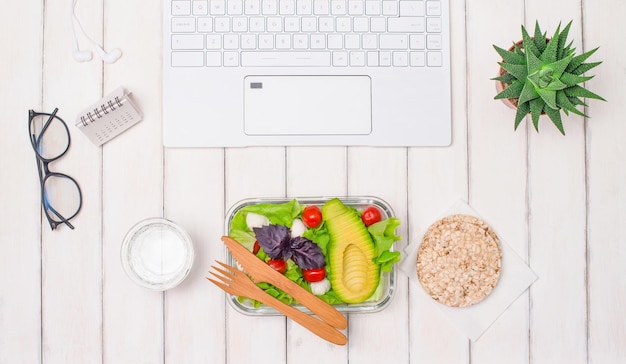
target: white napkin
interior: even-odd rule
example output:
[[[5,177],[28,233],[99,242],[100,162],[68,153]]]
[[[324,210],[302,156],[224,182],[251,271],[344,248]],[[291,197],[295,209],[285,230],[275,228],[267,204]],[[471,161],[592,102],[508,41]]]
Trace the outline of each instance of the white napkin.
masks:
[[[405,248],[405,255],[399,266],[400,270],[406,274],[417,288],[418,294],[425,300],[429,301],[438,306],[447,318],[473,341],[476,341],[519,296],[537,279],[536,275],[520,257],[502,239],[499,234],[502,253],[501,272],[498,282],[490,294],[482,301],[471,306],[461,308],[448,306],[440,303],[431,298],[421,285],[417,276],[416,266],[418,249],[426,230],[418,234],[416,241]],[[453,214],[463,214],[475,216],[488,223],[488,221],[479,216],[465,201],[460,200],[442,217]],[[497,235],[497,230],[490,225]]]

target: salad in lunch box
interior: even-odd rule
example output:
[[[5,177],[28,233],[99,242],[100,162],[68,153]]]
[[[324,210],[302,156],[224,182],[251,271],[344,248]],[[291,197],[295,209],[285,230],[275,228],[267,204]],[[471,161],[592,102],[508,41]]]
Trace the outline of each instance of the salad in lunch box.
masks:
[[[244,206],[234,214],[230,222],[229,236],[240,243],[273,268],[330,304],[357,303],[378,299],[382,291],[381,274],[392,271],[392,266],[400,260],[400,253],[392,250],[393,243],[402,238],[394,233],[401,221],[394,217],[384,218],[377,206],[371,205],[361,210],[345,204],[339,198],[333,198],[320,205],[303,205],[294,199],[284,203],[263,203]],[[259,286],[271,295],[288,304],[294,303],[293,298],[271,284],[260,282]],[[259,302],[254,302],[255,308],[260,306]],[[240,302],[246,298],[239,297]]]

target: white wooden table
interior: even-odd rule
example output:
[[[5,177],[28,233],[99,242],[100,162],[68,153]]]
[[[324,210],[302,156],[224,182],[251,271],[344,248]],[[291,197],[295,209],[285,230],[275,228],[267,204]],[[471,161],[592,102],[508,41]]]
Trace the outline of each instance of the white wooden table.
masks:
[[[105,48],[121,47],[124,58],[111,66],[95,61],[79,64],[71,59],[70,1],[30,1],[6,2],[0,15],[0,112],[0,363],[360,363],[623,363],[626,359],[626,182],[624,137],[626,133],[626,56],[623,20],[626,2],[569,0],[451,1],[453,117],[453,145],[443,148],[293,147],[202,149],[163,149],[161,142],[161,1],[152,0],[80,1],[78,11],[88,33],[105,42]],[[243,197],[376,195],[389,202],[403,223],[398,232],[404,237],[399,248],[415,242],[413,237],[461,197],[490,221],[540,278],[473,344],[428,301],[420,299],[404,274],[398,276],[396,297],[387,309],[377,314],[349,315],[348,346],[330,345],[283,317],[255,318],[241,315],[225,303],[224,294],[203,279],[212,260],[224,256],[221,243],[225,211]],[[560,21],[574,20],[570,36],[579,50],[601,46],[592,60],[604,60],[587,86],[609,102],[589,101],[588,120],[573,115],[565,120],[565,138],[546,119],[541,121],[539,134],[525,124],[513,132],[513,111],[493,99],[497,56],[491,44],[506,45],[519,38],[521,23],[532,27],[536,18],[550,34]],[[82,108],[121,85],[131,90],[144,113],[144,121],[102,148],[95,147],[71,125],[72,146],[68,154],[50,168],[77,177],[84,194],[83,209],[74,221],[75,231],[62,227],[52,232],[42,215],[34,155],[27,136],[27,109],[48,112],[58,106],[60,116],[71,122]],[[123,273],[119,258],[122,239],[132,224],[153,215],[173,219],[191,234],[198,255],[192,272],[183,285],[165,293],[155,293],[134,285]]]

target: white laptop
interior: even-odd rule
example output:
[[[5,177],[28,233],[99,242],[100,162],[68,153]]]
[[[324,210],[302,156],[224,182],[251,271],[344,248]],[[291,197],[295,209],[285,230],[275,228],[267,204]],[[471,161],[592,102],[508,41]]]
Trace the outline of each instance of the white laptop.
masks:
[[[346,0],[211,0],[205,1],[163,0],[163,142],[166,147],[206,147],[327,145],[406,146],[448,146],[451,142],[450,57],[449,32],[449,0],[402,0],[398,1]]]

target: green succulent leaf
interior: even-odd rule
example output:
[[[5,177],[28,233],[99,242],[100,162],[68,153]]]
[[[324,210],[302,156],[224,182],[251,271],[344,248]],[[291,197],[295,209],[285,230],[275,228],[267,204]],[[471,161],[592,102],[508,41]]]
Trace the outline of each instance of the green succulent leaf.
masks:
[[[570,52],[571,45],[574,43],[570,42],[566,47],[565,45],[572,22],[571,20],[561,32],[559,36],[559,40],[558,49],[557,59],[561,59],[569,55],[571,55]],[[572,48],[571,52],[575,51]]]
[[[530,108],[531,118],[536,131],[538,132],[538,126],[539,118],[544,108],[544,103],[541,98],[538,98],[531,101],[530,102]]]
[[[588,105],[582,101],[579,97],[573,96],[568,96],[566,92],[566,94],[566,95],[571,103],[578,106],[582,106],[586,107]],[[564,92],[565,94],[565,91],[563,91]]]
[[[556,99],[557,105],[563,109],[566,113],[569,112],[585,117],[587,117],[587,115],[577,109],[575,104],[571,102],[569,98],[567,96],[564,91],[557,91],[556,95]]]
[[[502,75],[491,79],[492,80],[503,82],[505,84],[512,84],[516,79],[514,76],[508,73],[506,73]]]
[[[547,65],[544,67],[553,69],[554,73],[554,77],[558,79],[565,71],[571,59],[571,56],[569,56],[565,58]]]
[[[556,62],[557,60],[558,47],[559,43],[560,23],[555,33],[548,43],[540,57],[539,57],[543,62],[548,63]]]
[[[574,70],[571,72],[576,75],[581,75],[588,71],[589,70],[597,66],[603,62],[594,62],[592,63],[584,63],[579,66]]]
[[[567,85],[560,80],[556,79],[555,79],[545,88],[546,90],[555,91],[562,90],[568,87]]]
[[[542,100],[545,102],[546,106],[553,109],[557,109],[556,98],[556,91],[552,90],[542,89],[538,89],[537,92]],[[544,110],[546,109],[544,106]]]
[[[543,63],[536,55],[531,52],[527,52],[526,54],[527,70],[527,75],[529,75],[541,70],[544,65],[544,61]]]
[[[521,104],[518,105],[516,114],[514,128],[516,131],[521,122],[525,117],[525,116],[529,114],[530,110],[530,105],[527,101],[527,103]]]
[[[534,43],[540,53],[543,53],[547,45],[545,41],[545,33],[542,34],[538,21],[536,21],[535,26],[533,38]]]
[[[503,69],[515,77],[516,79],[523,80],[527,77],[528,73],[527,69],[525,65],[521,65],[504,63],[498,63]]]
[[[581,76],[577,75],[566,72],[561,76],[560,80],[567,86],[574,86],[578,84],[582,83],[593,78],[593,76],[587,76],[589,77]]]
[[[524,64],[526,59],[522,56],[512,51],[509,51],[499,47],[495,45],[493,45],[493,46],[498,53],[502,58],[504,63],[515,64]]]
[[[519,99],[519,103],[522,104],[538,98],[540,97],[531,81],[527,80],[521,92]]]
[[[597,99],[599,100],[606,101],[605,99],[598,95],[578,85],[567,88],[567,89],[564,90],[567,96],[570,97],[574,96],[577,97]]]
[[[530,36],[526,30],[524,26],[522,26],[522,34],[523,46],[525,53],[533,53],[537,58],[541,53]]]
[[[525,53],[518,43],[515,43],[513,44],[514,52],[517,54],[523,57],[525,57]]]
[[[518,82],[514,82],[509,86],[507,87],[501,92],[495,96],[495,99],[504,99],[519,98],[523,88],[523,84],[521,82],[517,81]]]
[[[583,62],[596,52],[599,48],[596,48],[579,55],[572,58],[566,70],[568,72],[572,72],[576,69],[583,64]]]
[[[547,70],[539,70],[532,73],[528,75],[528,78],[535,88],[538,89],[546,87],[552,80],[552,70],[545,69]]]
[[[561,133],[563,135],[565,135],[565,133],[562,122],[561,117],[560,111],[558,110],[548,108],[548,109],[544,110],[553,123]]]

